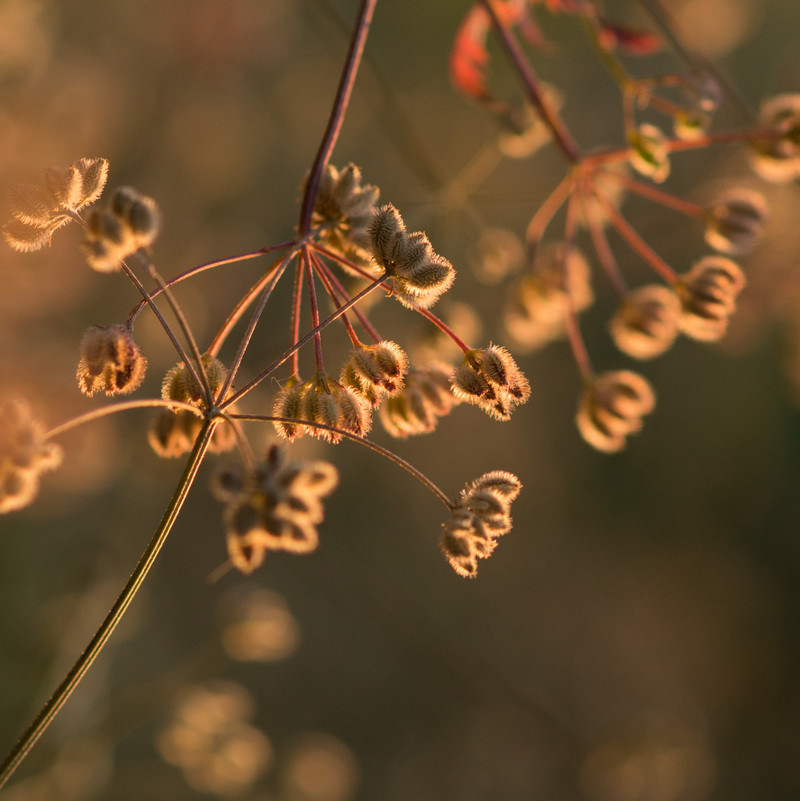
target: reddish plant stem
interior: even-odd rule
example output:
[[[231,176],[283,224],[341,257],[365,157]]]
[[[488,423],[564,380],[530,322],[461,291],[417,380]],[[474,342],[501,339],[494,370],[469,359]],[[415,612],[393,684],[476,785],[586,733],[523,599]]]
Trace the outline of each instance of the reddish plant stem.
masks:
[[[540,241],[547,227],[572,190],[574,181],[571,173],[564,178],[547,198],[539,207],[531,219],[526,230],[526,240],[529,245],[535,245]]]
[[[706,211],[704,207],[670,194],[650,185],[642,183],[625,176],[608,171],[606,174],[618,180],[631,192],[691,217],[704,218]]]
[[[311,263],[308,248],[304,247],[302,254],[301,259],[309,294],[312,326],[318,329],[319,322],[319,313],[315,282]],[[324,369],[321,338],[320,330],[317,330],[314,336],[315,353],[316,367],[318,372],[324,374]]]
[[[584,207],[587,219],[587,225],[592,241],[595,252],[602,267],[617,294],[621,297],[625,297],[628,293],[627,285],[621,273],[617,261],[609,244],[601,221],[586,211],[586,203]],[[601,202],[598,191],[593,190],[592,195],[596,202]]]
[[[545,93],[537,76],[519,43],[497,13],[493,0],[479,0],[489,15],[509,59],[518,73],[525,89],[531,101],[552,133],[555,141],[568,161],[576,163],[582,159],[580,151],[558,113]]]
[[[426,309],[416,307],[415,310],[420,314],[429,320],[447,336],[465,353],[471,349],[446,323],[433,313]]]
[[[632,249],[640,255],[667,283],[672,284],[677,280],[677,274],[644,240],[627,221],[614,206],[602,197],[598,195],[598,200],[602,203],[614,227]]]
[[[299,334],[301,311],[302,287],[302,264],[298,261],[295,272],[295,279],[293,293],[292,309],[290,327],[291,328],[290,337],[291,346],[295,346],[299,339]],[[290,367],[292,376],[299,376],[299,357],[298,350],[295,349],[292,353]]]
[[[332,109],[328,119],[328,123],[306,183],[301,205],[298,233],[302,237],[310,231],[312,224],[313,210],[321,179],[339,135],[344,117],[350,98],[377,0],[362,0]]]
[[[339,301],[339,296],[332,282],[332,276],[325,266],[319,255],[312,251],[309,255],[315,271],[322,282],[327,293],[337,308],[341,308],[341,304]],[[341,319],[347,331],[352,344],[356,347],[362,344],[353,327],[347,314],[343,314]]]

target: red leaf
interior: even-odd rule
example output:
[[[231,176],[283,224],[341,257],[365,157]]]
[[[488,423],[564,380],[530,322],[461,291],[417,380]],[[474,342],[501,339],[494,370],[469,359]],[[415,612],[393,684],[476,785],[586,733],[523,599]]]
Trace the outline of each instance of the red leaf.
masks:
[[[652,54],[660,50],[664,44],[662,38],[656,33],[646,31],[623,24],[613,23],[604,20],[600,21],[601,32],[601,44],[608,50],[618,49],[627,54],[637,56],[643,56]]]

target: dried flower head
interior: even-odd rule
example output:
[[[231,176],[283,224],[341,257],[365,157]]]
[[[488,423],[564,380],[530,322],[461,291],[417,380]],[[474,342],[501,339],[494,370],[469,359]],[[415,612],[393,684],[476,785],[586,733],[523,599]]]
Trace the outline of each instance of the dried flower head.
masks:
[[[234,566],[244,573],[250,573],[262,563],[267,550],[282,550],[294,553],[307,553],[314,550],[318,543],[317,525],[324,519],[321,498],[331,493],[338,482],[338,473],[328,462],[286,462],[284,452],[278,447],[272,445],[264,462],[242,475],[229,470],[219,474],[212,485],[212,494],[226,506],[223,515],[229,556]]]
[[[455,371],[451,379],[452,393],[460,400],[476,405],[498,420],[509,420],[512,406],[527,402],[530,395],[530,385],[508,351],[504,347],[490,345],[486,348],[469,350],[465,355],[464,363]]]
[[[680,276],[676,284],[676,291],[682,303],[682,314],[680,320],[680,330],[689,337],[703,341],[715,341],[721,339],[726,333],[730,317],[735,310],[737,297],[746,284],[744,275],[736,263],[721,256],[706,256],[695,264],[688,272]]]
[[[51,168],[46,171],[43,182],[37,185],[17,185],[11,191],[12,218],[3,228],[4,238],[11,247],[22,252],[35,251],[49,243],[53,232],[76,217],[78,210],[98,200],[106,183],[108,171],[108,161],[103,158],[82,158],[66,168]]]
[[[233,797],[247,792],[271,764],[273,757],[272,747],[266,736],[248,722],[253,713],[254,704],[248,692],[240,685],[227,682],[186,687],[180,695],[171,719],[159,732],[156,739],[157,750],[166,761],[180,768],[188,784],[195,790],[224,797]]]
[[[273,422],[276,432],[282,437],[291,441],[300,436],[308,435],[334,443],[340,442],[343,431],[358,436],[363,436],[370,430],[372,422],[371,412],[372,406],[367,393],[354,390],[350,385],[343,385],[322,373],[318,373],[311,379],[301,384],[292,379],[277,393],[273,405],[273,416],[285,419]],[[303,425],[303,423],[315,423],[319,425]],[[353,377],[354,383],[360,379]]]
[[[0,402],[0,514],[19,509],[31,503],[38,491],[40,475],[45,472],[54,469],[61,463],[62,451],[60,447],[46,440],[44,428],[41,423],[33,418],[29,406],[19,398]]]
[[[408,359],[405,353],[396,343],[384,340],[371,346],[359,345],[344,366],[340,378],[341,383],[363,398],[373,407],[378,405],[383,395],[395,395],[401,390],[408,367]]]
[[[707,243],[716,250],[727,255],[743,255],[752,251],[761,237],[769,210],[765,197],[760,193],[753,190],[740,188],[727,191],[712,205],[707,210],[705,221],[706,226],[705,237]]]
[[[385,271],[393,294],[404,306],[428,308],[452,285],[455,278],[455,271],[449,261],[435,252],[426,235],[422,232],[408,233],[399,211],[389,203],[377,210],[373,218],[370,228],[373,256]]]
[[[775,182],[787,182],[800,177],[800,94],[782,94],[764,101],[759,111],[758,120],[759,129],[772,132],[774,136],[756,137],[750,140],[750,154],[752,167],[764,179]]]
[[[461,493],[459,501],[453,505],[450,518],[443,524],[440,545],[445,556],[458,575],[472,578],[477,575],[478,559],[490,556],[496,547],[497,538],[507,533],[511,528],[510,506],[521,490],[522,484],[514,474],[504,471],[492,471],[467,484]]]
[[[382,405],[379,412],[381,423],[389,434],[398,438],[430,433],[435,429],[439,418],[447,414],[458,402],[450,390],[450,379],[454,369],[445,365],[435,363],[423,368],[414,368],[407,373],[403,389],[397,395],[387,398]]]
[[[90,397],[99,391],[104,391],[108,396],[131,393],[140,386],[145,376],[147,361],[134,339],[130,327],[125,325],[113,325],[109,326],[93,326],[86,330],[81,341],[81,356],[77,370],[77,377],[80,391]]]
[[[623,370],[606,372],[595,376],[586,382],[580,399],[576,420],[578,428],[585,441],[600,451],[614,452],[624,449],[627,435],[641,430],[643,416],[652,412],[655,405],[655,394],[647,381],[637,373]]]
[[[671,347],[679,332],[679,322],[681,315],[681,303],[676,293],[669,288],[659,285],[647,285],[630,292],[623,300],[609,324],[610,333],[619,350],[636,359],[650,359],[663,353]]]
[[[590,267],[580,250],[563,242],[552,242],[544,245],[537,252],[530,271],[523,275],[511,288],[508,296],[504,318],[505,329],[515,344],[523,349],[532,350],[564,335],[567,309],[571,306],[577,314],[593,304],[594,298],[590,282]]]
[[[114,191],[109,199],[109,206],[105,209],[92,209],[87,218],[87,234],[82,247],[90,266],[100,272],[112,272],[119,269],[121,261],[139,249],[150,246],[157,235],[160,225],[160,214],[154,200],[141,194],[129,187],[120,187]]]
[[[666,142],[666,137],[660,129],[650,123],[645,123],[629,136],[629,143],[631,147],[630,164],[637,172],[657,183],[661,183],[666,180],[670,172],[669,151]]]
[[[329,164],[322,175],[314,208],[313,222],[315,226],[323,226],[322,239],[329,248],[359,263],[371,259],[371,244],[369,229],[374,215],[380,190],[372,185],[362,183],[361,170],[352,163],[340,170]]]

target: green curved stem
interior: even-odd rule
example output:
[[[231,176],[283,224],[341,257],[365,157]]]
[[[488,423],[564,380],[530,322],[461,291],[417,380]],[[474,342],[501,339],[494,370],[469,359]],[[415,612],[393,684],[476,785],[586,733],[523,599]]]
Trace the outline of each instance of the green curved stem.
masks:
[[[192,485],[209,444],[214,428],[218,420],[205,420],[197,438],[182,475],[158,527],[130,577],[113,606],[92,639],[63,680],[0,765],[0,788],[2,788],[53,720],[100,653],[141,586],[174,524]]]

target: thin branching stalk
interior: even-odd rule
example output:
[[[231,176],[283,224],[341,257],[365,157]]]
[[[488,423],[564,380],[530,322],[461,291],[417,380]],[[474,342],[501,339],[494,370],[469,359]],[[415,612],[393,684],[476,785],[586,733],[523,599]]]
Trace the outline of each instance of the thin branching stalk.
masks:
[[[201,428],[182,474],[159,525],[131,575],[113,606],[88,645],[50,698],[45,704],[0,766],[0,788],[2,788],[47,728],[100,653],[140,588],[173,526],[190,490],[207,449],[217,420],[205,420]]]

